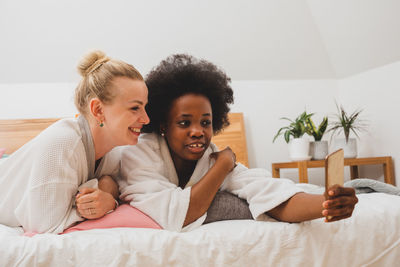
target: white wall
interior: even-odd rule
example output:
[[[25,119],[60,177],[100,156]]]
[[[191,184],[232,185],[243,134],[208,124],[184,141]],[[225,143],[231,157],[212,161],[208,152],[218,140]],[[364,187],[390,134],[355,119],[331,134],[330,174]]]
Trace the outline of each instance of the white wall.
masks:
[[[33,118],[69,117],[73,117],[77,112],[74,103],[73,96],[76,83],[24,83],[0,84],[0,119]]]
[[[395,173],[400,167],[400,100],[400,62],[388,65],[338,81],[339,95],[340,102],[351,110],[358,108],[363,108],[363,117],[369,125],[368,132],[363,134],[359,142],[359,156],[382,156],[389,155],[393,157],[395,165]],[[362,167],[360,175],[369,177],[382,179],[381,175],[382,171],[380,166]],[[400,185],[399,171],[397,171],[396,184]]]
[[[314,119],[316,123],[320,122],[323,116],[327,115],[335,109],[335,99],[337,91],[336,81],[332,80],[302,80],[298,81],[239,81],[233,82],[233,86],[235,93],[235,102],[231,111],[243,112],[245,117],[245,123],[250,167],[262,167],[271,170],[271,163],[276,162],[284,162],[289,160],[287,145],[283,138],[279,138],[272,144],[272,140],[279,128],[287,125],[287,122],[278,118],[284,117],[295,118],[305,110],[316,113]],[[319,169],[314,169],[309,172],[310,178],[310,182],[317,184],[323,184],[324,172]],[[294,179],[298,176],[298,172],[294,170],[283,169],[280,176]]]

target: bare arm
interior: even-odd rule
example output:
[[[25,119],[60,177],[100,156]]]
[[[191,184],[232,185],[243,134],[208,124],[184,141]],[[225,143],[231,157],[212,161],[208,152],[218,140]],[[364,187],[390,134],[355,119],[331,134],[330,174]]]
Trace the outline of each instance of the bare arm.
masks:
[[[98,189],[88,188],[83,188],[77,196],[76,198],[77,208],[82,217],[89,219],[96,219],[101,217],[111,210],[115,209],[116,205],[115,199],[118,199],[119,193],[118,187],[117,183],[113,180],[111,176],[104,176],[99,179],[98,184]]]
[[[119,196],[119,190],[118,185],[111,176],[103,176],[99,179],[98,184],[98,188],[103,191],[109,193],[113,196],[114,199],[118,200]]]
[[[325,199],[323,195],[316,195],[304,193],[298,193],[280,205],[273,209],[267,212],[268,215],[280,221],[291,222],[300,222],[314,219],[322,217],[322,213],[323,209],[322,204]]]
[[[278,220],[286,222],[300,222],[328,216],[333,216],[325,221],[330,222],[335,221],[350,217],[358,200],[356,196],[353,188],[346,188],[335,184],[334,186],[330,187],[328,191],[329,195],[318,195],[303,193],[298,193],[285,202],[273,209],[267,212],[268,215]]]
[[[203,215],[207,211],[217,192],[225,178],[231,171],[234,168],[236,159],[234,154],[231,149],[228,147],[221,151],[211,154],[211,156],[216,158],[216,162],[202,178],[199,182],[192,186],[189,206],[184,223],[184,227],[185,226],[193,222]]]

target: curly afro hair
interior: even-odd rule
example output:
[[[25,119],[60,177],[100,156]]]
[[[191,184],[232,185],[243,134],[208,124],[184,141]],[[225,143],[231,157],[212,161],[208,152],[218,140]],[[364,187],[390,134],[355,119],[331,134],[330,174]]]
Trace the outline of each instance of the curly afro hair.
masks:
[[[212,124],[214,134],[216,134],[225,127],[229,125],[228,114],[230,109],[228,105],[233,103],[233,91],[229,84],[231,80],[223,71],[213,64],[205,60],[199,60],[187,54],[176,54],[165,59],[148,74],[145,81],[148,88],[148,103],[146,110],[151,122],[143,127],[143,132],[151,132],[160,133],[160,126],[166,123],[171,105],[174,100],[184,95],[192,93],[202,95],[208,98],[210,102],[213,114]]]

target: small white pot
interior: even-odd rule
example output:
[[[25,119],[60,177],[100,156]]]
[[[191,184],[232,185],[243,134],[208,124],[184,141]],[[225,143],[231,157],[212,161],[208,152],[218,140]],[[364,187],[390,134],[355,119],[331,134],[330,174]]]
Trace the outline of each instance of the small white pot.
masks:
[[[338,139],[334,139],[333,149],[335,149],[332,151],[335,151],[342,148],[344,152],[344,158],[356,158],[357,156],[357,143],[355,138],[349,138],[348,142],[346,144],[346,139],[344,138],[336,138]]]
[[[296,161],[304,160],[308,160],[312,157],[309,154],[309,140],[305,138],[294,138],[296,139],[291,139],[288,145],[289,149],[289,155],[291,159],[291,160]]]
[[[312,159],[319,160],[325,159],[328,154],[328,142],[326,141],[315,141],[310,143],[310,154],[312,157]]]

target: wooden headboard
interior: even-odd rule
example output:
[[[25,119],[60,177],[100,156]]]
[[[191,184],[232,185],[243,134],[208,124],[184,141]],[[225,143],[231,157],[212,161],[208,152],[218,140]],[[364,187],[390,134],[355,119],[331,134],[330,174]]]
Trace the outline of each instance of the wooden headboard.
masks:
[[[216,144],[219,149],[224,149],[227,145],[233,150],[236,155],[237,162],[239,162],[248,167],[248,157],[246,139],[244,123],[243,113],[229,113],[229,117],[230,125],[226,128],[220,133],[212,138],[212,142]]]
[[[24,119],[0,120],[0,148],[6,148],[5,153],[10,154],[26,143],[60,118],[48,118],[46,119]],[[248,160],[246,140],[243,116],[243,113],[229,113],[230,126],[224,129],[224,131],[213,137],[212,141],[221,149],[222,149],[229,145],[236,155],[238,161],[248,167]]]

